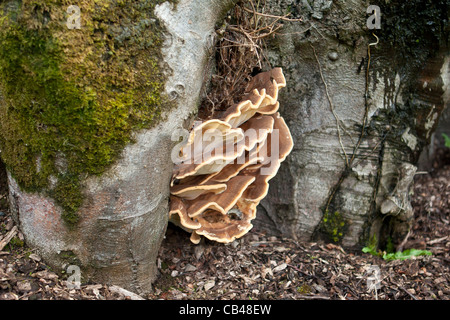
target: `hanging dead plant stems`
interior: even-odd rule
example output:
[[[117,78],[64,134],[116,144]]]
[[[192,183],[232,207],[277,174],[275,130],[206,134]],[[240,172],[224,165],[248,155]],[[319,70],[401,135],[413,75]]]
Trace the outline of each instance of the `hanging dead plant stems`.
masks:
[[[317,62],[322,81],[325,87],[325,91],[327,98],[328,99],[331,111],[336,119],[337,131],[340,145],[343,152],[345,159],[346,165],[348,168],[350,164],[348,158],[348,157],[342,142],[341,134],[340,130],[342,121],[339,118],[334,109],[334,106],[331,98],[329,94],[328,87],[327,83],[324,78],[321,67],[320,62],[317,56],[314,46],[310,44]]]
[[[292,19],[287,17],[290,15],[289,13],[284,16],[280,16],[262,13],[258,12],[255,10],[249,9],[245,7],[242,9],[250,13],[261,16],[269,18],[274,18],[278,20],[281,20],[291,22],[301,22],[303,21],[301,18],[297,19]]]
[[[377,45],[379,42],[379,38],[375,35],[377,34],[372,33],[372,35],[376,38],[376,42],[374,43],[369,43],[368,46],[367,50],[368,56],[368,62],[366,70],[366,86],[365,90],[366,90],[365,94],[367,95],[368,94],[369,76],[369,71],[371,59],[370,47],[373,46]]]
[[[329,210],[329,207],[337,191],[347,175],[348,175],[349,171],[354,165],[354,161],[356,157],[357,152],[361,144],[365,134],[365,129],[368,119],[368,114],[369,108],[368,104],[369,92],[369,75],[371,58],[370,47],[379,44],[379,39],[373,32],[372,34],[376,39],[377,41],[373,43],[369,43],[367,47],[367,51],[368,59],[365,76],[365,92],[364,96],[365,110],[363,119],[362,124],[362,128],[357,142],[353,150],[353,153],[349,161],[346,155],[346,167],[339,179],[338,183],[337,183],[327,201],[325,212]],[[320,69],[320,64],[314,48],[311,44],[315,57],[319,65],[319,70],[326,89],[327,96],[329,100],[331,106],[331,100],[328,94],[327,85],[324,81],[322,73]],[[372,150],[371,153],[375,151],[378,146],[383,143],[387,136],[387,133],[376,145]],[[342,149],[343,148],[339,133],[339,123],[338,125],[338,134]],[[378,188],[374,188],[374,198],[375,200],[375,195]],[[367,155],[365,158],[369,157]]]
[[[225,110],[244,94],[247,85],[255,73],[266,68],[271,69],[271,65],[264,53],[265,43],[270,36],[278,35],[284,24],[303,21],[299,19],[294,19],[285,14],[281,15],[269,14],[265,12],[266,5],[265,0],[249,0],[239,2],[229,13],[229,18],[224,26],[217,30],[216,54],[215,73],[211,80],[210,86],[206,92],[199,111],[199,118],[208,119]]]
[[[237,28],[233,26],[229,26],[228,29],[232,31],[240,32],[247,36],[253,42],[254,40],[261,39],[274,34],[275,32],[283,27],[282,25],[274,26],[276,25],[270,25],[272,26],[267,26],[263,28],[257,30],[251,31],[246,31],[241,28]],[[269,31],[262,34],[259,33],[262,31],[266,30],[269,29]]]
[[[279,21],[292,22],[302,22],[303,20],[301,18],[293,19],[287,17],[291,14],[289,13],[283,16],[275,15],[259,12],[255,7],[253,1],[249,1],[252,8],[251,9],[241,5],[241,9],[246,12],[253,14],[253,17],[249,20],[254,22],[254,24],[250,29],[244,30],[240,24],[238,29],[233,26],[229,26],[230,30],[232,30],[245,33],[246,36],[251,36],[253,43],[256,40],[264,38],[274,34],[283,27],[283,24],[279,23]],[[269,23],[267,23],[266,19],[260,19],[256,18],[256,16],[269,19],[275,19]],[[263,27],[259,27],[258,24],[263,20],[265,24]],[[258,6],[259,8],[259,1]]]
[[[363,139],[368,118],[368,114],[369,108],[368,104],[369,78],[370,63],[371,61],[370,47],[378,44],[379,43],[379,39],[373,32],[372,35],[378,40],[374,43],[369,43],[367,47],[368,62],[367,63],[366,74],[365,93],[364,97],[365,107],[365,111],[362,123],[362,128],[361,133],[355,146],[350,162],[350,166],[351,166],[355,158],[360,145]]]

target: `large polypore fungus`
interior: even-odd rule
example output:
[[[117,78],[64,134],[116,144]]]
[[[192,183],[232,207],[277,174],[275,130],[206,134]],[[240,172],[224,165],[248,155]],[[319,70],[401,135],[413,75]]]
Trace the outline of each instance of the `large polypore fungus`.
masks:
[[[186,142],[179,151],[180,161],[175,165],[171,185],[170,220],[191,233],[191,241],[198,244],[201,235],[218,242],[227,243],[246,234],[252,227],[251,221],[255,219],[257,205],[267,195],[270,179],[275,176],[281,163],[292,150],[293,142],[290,132],[283,119],[279,114],[278,90],[286,85],[281,68],[276,68],[270,71],[258,74],[251,81],[241,102],[230,107],[219,118],[206,121],[193,128]]]

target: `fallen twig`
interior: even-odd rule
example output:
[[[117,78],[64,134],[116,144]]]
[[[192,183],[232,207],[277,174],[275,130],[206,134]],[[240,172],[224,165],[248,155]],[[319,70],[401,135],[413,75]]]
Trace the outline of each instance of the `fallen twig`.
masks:
[[[398,287],[401,289],[406,293],[414,300],[418,300],[418,298],[416,297],[408,291],[408,290],[401,286]]]
[[[444,236],[444,237],[431,240],[426,242],[426,243],[430,245],[442,242],[448,239],[450,237],[448,236]]]
[[[18,232],[17,227],[18,226],[14,226],[6,235],[1,241],[0,239],[0,251],[6,246],[17,233]]]
[[[315,275],[309,274],[307,273],[302,271],[296,267],[290,264],[288,264],[286,265],[298,272],[304,275],[304,276],[311,277],[315,279],[321,279]]]
[[[122,288],[115,285],[109,287],[109,290],[113,292],[118,293],[130,298],[132,300],[145,300],[144,298],[138,295],[123,288]]]
[[[301,299],[308,300],[330,300],[331,298],[326,296],[314,295],[308,296],[310,295],[299,295],[298,298],[300,301]]]

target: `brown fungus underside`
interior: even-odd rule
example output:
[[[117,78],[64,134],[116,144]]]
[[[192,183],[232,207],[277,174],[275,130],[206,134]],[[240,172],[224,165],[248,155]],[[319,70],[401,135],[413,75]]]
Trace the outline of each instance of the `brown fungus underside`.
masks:
[[[270,71],[260,73],[251,80],[241,101],[228,108],[218,119],[213,119],[203,122],[192,129],[186,142],[180,150],[180,162],[175,165],[171,185],[171,192],[169,216],[171,221],[191,233],[191,242],[198,244],[202,236],[221,243],[229,243],[244,235],[253,227],[251,222],[256,216],[256,209],[261,200],[267,195],[270,179],[275,176],[281,164],[293,148],[293,141],[288,127],[279,113],[278,90],[287,85],[281,68],[275,68]]]

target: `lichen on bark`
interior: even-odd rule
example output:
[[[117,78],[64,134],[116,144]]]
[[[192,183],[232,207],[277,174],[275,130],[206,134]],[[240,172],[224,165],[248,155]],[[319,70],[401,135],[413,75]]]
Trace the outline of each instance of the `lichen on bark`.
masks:
[[[80,9],[81,29],[69,29],[66,24],[71,15],[67,11],[72,1],[13,0],[0,3],[0,140],[1,156],[11,174],[25,191],[32,192],[38,191],[52,197],[62,207],[64,220],[72,227],[79,219],[77,212],[83,202],[82,189],[82,180],[91,175],[101,175],[119,156],[124,146],[132,141],[132,131],[152,127],[161,117],[161,112],[171,106],[164,93],[165,73],[161,52],[164,31],[153,13],[155,6],[164,1],[109,0],[105,1],[87,0],[76,2]]]

